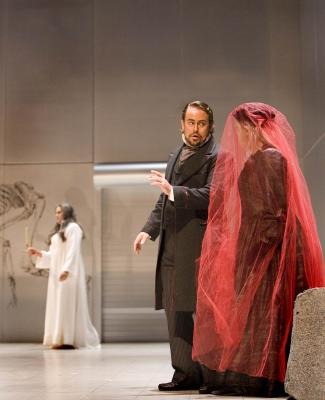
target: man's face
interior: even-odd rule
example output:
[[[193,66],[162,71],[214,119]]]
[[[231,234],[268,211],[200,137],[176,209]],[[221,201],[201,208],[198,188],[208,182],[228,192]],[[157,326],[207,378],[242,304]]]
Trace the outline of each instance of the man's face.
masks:
[[[195,107],[189,106],[187,109],[184,120],[181,121],[182,126],[182,130],[188,143],[192,146],[197,146],[204,142],[208,136],[210,131],[208,114],[204,111],[200,109]]]

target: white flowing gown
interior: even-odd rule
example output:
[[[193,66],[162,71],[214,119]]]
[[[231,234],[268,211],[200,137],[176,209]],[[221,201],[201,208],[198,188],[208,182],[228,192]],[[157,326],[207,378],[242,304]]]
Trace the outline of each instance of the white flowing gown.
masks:
[[[37,268],[49,268],[49,277],[46,307],[44,339],[43,344],[49,346],[67,344],[77,347],[95,347],[99,346],[99,337],[94,327],[91,322],[88,310],[88,306],[85,273],[81,252],[82,231],[78,224],[71,222],[65,229],[65,234],[66,240],[64,243],[58,233],[52,235],[49,251],[42,251],[42,256],[37,259]],[[65,271],[69,271],[69,276],[64,282],[59,282],[59,275]]]

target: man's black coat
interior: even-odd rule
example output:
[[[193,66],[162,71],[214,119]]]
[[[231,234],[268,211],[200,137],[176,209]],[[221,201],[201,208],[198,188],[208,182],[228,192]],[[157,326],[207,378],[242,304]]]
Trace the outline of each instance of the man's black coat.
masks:
[[[174,229],[172,233],[175,246],[175,261],[174,265],[175,271],[174,296],[173,303],[176,311],[194,311],[196,302],[196,261],[200,256],[202,240],[205,232],[208,212],[210,186],[217,155],[217,147],[212,136],[209,141],[205,144],[193,155],[184,161],[181,169],[181,173],[177,174],[172,185],[174,193],[174,202],[170,202],[166,195],[161,194],[142,231],[148,233],[153,241],[160,235],[156,273],[156,283],[155,287],[156,297],[156,309],[163,309],[162,298],[162,287],[160,270],[161,266],[162,241],[161,241],[164,216],[167,206],[169,210],[173,207]],[[167,164],[165,177],[171,183],[174,167],[183,146],[179,146],[174,153],[171,153]]]

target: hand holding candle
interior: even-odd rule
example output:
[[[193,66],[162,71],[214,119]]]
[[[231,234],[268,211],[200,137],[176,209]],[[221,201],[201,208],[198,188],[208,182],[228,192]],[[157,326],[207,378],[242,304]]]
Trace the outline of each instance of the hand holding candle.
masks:
[[[29,254],[27,255],[33,256],[33,255],[38,257],[42,257],[42,252],[37,249],[33,247],[27,247],[26,252]]]

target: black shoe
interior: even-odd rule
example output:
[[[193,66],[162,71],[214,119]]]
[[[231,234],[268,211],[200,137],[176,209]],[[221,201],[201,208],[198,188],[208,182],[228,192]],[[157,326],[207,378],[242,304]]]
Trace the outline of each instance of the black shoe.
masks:
[[[159,391],[179,391],[194,390],[198,390],[200,386],[197,384],[191,384],[183,382],[175,382],[171,381],[173,382],[163,383],[159,384],[158,387]]]
[[[60,345],[53,345],[50,347],[51,349],[60,350],[71,350],[76,348],[72,345],[64,344]]]
[[[68,344],[63,344],[61,347],[61,349],[66,350],[71,350],[76,348],[72,345]]]

